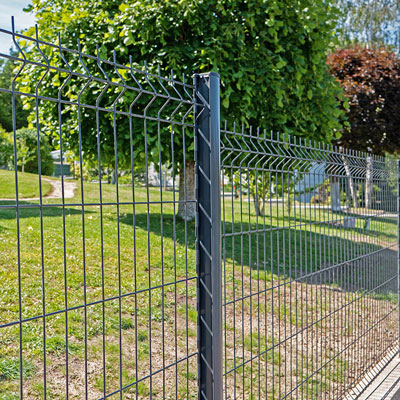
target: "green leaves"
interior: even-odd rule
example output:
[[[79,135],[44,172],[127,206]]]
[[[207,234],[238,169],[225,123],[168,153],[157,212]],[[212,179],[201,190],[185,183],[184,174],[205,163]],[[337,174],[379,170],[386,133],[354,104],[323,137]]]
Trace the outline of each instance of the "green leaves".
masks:
[[[216,71],[221,75],[221,120],[235,121],[270,131],[295,134],[321,140],[330,140],[333,128],[340,132],[343,113],[336,98],[338,86],[329,75],[325,60],[330,44],[334,42],[333,27],[338,12],[334,9],[326,7],[325,1],[303,0],[249,0],[245,2],[237,0],[222,1],[204,0],[196,2],[189,0],[172,1],[142,0],[131,2],[124,0],[106,0],[99,2],[84,0],[70,0],[66,6],[64,0],[44,0],[35,4],[41,37],[53,41],[55,31],[60,31],[64,43],[76,43],[77,34],[83,35],[82,44],[88,54],[96,54],[96,45],[100,46],[100,57],[112,60],[112,50],[116,50],[119,63],[129,65],[131,55],[135,67],[142,68],[146,60],[150,70],[156,72],[159,63],[165,75],[172,69],[178,80],[184,72],[188,83],[193,73]],[[95,116],[89,113],[83,122],[85,131],[84,152],[93,159],[97,158],[96,124],[88,120]],[[113,138],[112,119],[101,118],[101,144],[105,153],[102,157],[113,160]],[[126,141],[118,150],[120,163],[130,164],[129,126],[128,118],[121,118],[116,123]],[[71,112],[63,118],[69,146],[77,149],[76,113]],[[175,160],[178,165],[184,154],[188,160],[193,159],[193,152],[183,148],[182,133],[173,135]],[[144,138],[143,126],[135,122],[132,138],[135,151],[143,146]],[[50,133],[57,124],[57,114],[44,102],[42,114],[50,117],[46,122]],[[172,143],[166,126],[162,134],[163,157],[171,159]],[[157,140],[148,140],[150,161],[158,162]],[[85,92],[83,101],[87,104],[95,104],[100,88]],[[80,86],[71,82],[62,94],[73,99]],[[47,95],[55,97],[58,86],[66,78],[59,78],[56,85],[47,85]],[[119,106],[126,112],[132,100],[126,92]],[[105,103],[112,101],[116,94],[109,90],[103,97]],[[157,129],[148,127],[148,136],[157,135]],[[154,113],[161,104],[155,103],[148,111]],[[70,61],[74,70],[80,68],[75,59]],[[148,99],[143,97],[137,105],[142,106]],[[165,114],[169,112],[168,104]]]

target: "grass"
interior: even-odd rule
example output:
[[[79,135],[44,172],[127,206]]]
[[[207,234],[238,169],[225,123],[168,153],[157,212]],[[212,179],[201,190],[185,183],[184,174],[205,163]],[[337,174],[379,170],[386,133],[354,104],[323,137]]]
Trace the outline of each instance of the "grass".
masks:
[[[38,175],[35,174],[18,172],[18,185],[19,197],[20,199],[25,198],[39,197],[40,192],[39,187],[39,180]],[[15,176],[14,171],[9,171],[0,169],[0,199],[16,199],[15,182]],[[42,195],[44,196],[51,191],[52,187],[50,183],[42,179]]]
[[[163,357],[169,368],[152,376],[152,389],[155,397],[168,392],[175,398],[175,381],[181,397],[189,390],[188,398],[196,398],[197,361],[195,356],[186,358],[196,352],[196,273],[195,223],[185,223],[176,216],[178,195],[170,191],[160,193],[158,188],[135,188],[135,204],[116,205],[116,186],[102,184],[102,201],[108,205],[99,206],[100,197],[98,184],[84,182],[82,194],[79,182],[77,192],[65,208],[59,207],[60,199],[44,199],[43,226],[38,208],[21,207],[19,211],[20,251],[20,271],[18,265],[17,221],[15,208],[0,208],[0,324],[12,324],[0,330],[0,360],[15,365],[19,352],[19,325],[11,325],[21,317],[28,320],[21,325],[24,360],[32,365],[24,383],[30,399],[43,398],[43,368],[45,347],[47,387],[54,399],[64,399],[66,358],[68,353],[70,368],[70,382],[82,395],[85,367],[90,369],[88,386],[94,399],[138,380],[142,381],[124,391],[126,398],[149,397],[150,378],[140,379],[163,368]],[[327,266],[340,264],[386,247],[395,241],[397,229],[395,216],[372,217],[369,231],[365,231],[363,218],[357,218],[356,229],[344,229],[334,221],[343,219],[345,215],[309,206],[287,208],[273,203],[264,217],[256,217],[252,204],[224,198],[223,250],[224,258],[224,303],[234,302],[224,308],[225,316],[243,313],[244,317],[235,324],[226,322],[226,331],[245,352],[228,362],[232,367],[256,354],[264,352],[267,374],[277,377],[287,358],[269,350],[291,332],[334,310],[338,304],[351,304],[351,298],[327,292],[321,285],[352,292],[364,289],[365,311],[385,309],[392,296],[383,292],[368,296],[368,284],[364,264],[353,263],[354,279],[350,282],[343,279],[347,266],[326,278],[321,274],[318,282],[305,279],[300,284],[291,281]],[[0,380],[0,395],[18,393],[19,387],[18,375],[10,373]],[[33,195],[35,175],[21,174],[22,193],[26,196]],[[133,196],[132,187],[124,186],[119,188],[119,203],[132,203]],[[313,367],[308,365],[301,370],[296,364],[297,378],[310,375]],[[279,326],[285,322],[281,332],[268,332],[267,320]],[[0,194],[6,185],[1,183],[5,171],[0,171]],[[388,270],[382,268],[382,276],[375,279],[385,279]],[[17,285],[20,273],[21,297]],[[264,288],[263,294],[257,298],[255,294]],[[235,344],[227,341],[232,352]],[[37,317],[44,313],[48,315],[45,319]],[[82,200],[91,205],[80,206]],[[244,235],[237,234],[243,230],[249,231]],[[387,266],[389,261],[382,260],[382,265]],[[320,390],[326,383],[318,382]],[[288,351],[282,344],[282,354]],[[161,195],[166,204],[160,205]],[[29,201],[26,206],[39,202]]]
[[[19,358],[2,358],[0,361],[0,381],[9,380],[14,380],[19,378],[20,374],[20,363]],[[33,376],[35,371],[35,367],[32,362],[23,359],[23,376],[26,378]]]

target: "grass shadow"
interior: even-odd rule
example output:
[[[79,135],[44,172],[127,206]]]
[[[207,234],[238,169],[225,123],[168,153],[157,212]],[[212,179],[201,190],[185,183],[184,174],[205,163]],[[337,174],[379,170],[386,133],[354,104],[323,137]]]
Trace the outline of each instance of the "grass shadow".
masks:
[[[223,260],[230,269],[251,268],[255,277],[261,272],[279,277],[279,279],[291,279],[311,284],[325,284],[334,285],[346,291],[369,291],[375,288],[385,292],[395,291],[394,278],[387,285],[383,284],[391,277],[396,275],[395,251],[384,247],[377,243],[375,239],[366,235],[363,230],[329,226],[330,233],[326,233],[313,225],[307,225],[301,228],[293,227],[284,227],[271,224],[242,223],[238,222],[232,223],[228,222],[223,227],[222,250]],[[150,213],[137,213],[134,218],[132,214],[127,214],[120,218],[120,222],[148,231],[153,234],[170,238],[181,245],[187,244],[188,248],[195,249],[195,225],[193,221],[186,223],[180,218],[169,213]]]
[[[134,217],[132,213],[127,213],[120,217],[120,222],[132,226],[134,223],[136,227],[157,235],[161,236],[161,231],[163,236],[175,240],[177,244],[183,245],[187,244],[188,248],[195,249],[195,243],[196,239],[195,234],[195,221],[185,222],[179,217],[169,213],[164,213],[161,217],[161,213],[149,213],[149,221],[146,213],[137,213]]]
[[[39,205],[35,203],[25,202],[18,202],[22,207],[19,208],[19,218],[40,218],[41,214]],[[42,207],[42,213],[43,217],[61,217],[63,214],[63,207],[59,205],[47,205],[44,207]],[[0,220],[5,219],[9,220],[16,219],[16,207],[9,208],[9,207],[0,208]],[[65,207],[65,215],[74,215],[82,213],[81,209],[78,205],[76,208],[69,207]],[[0,205],[11,205],[15,206],[15,202],[11,204],[7,204],[6,202],[0,202]],[[93,212],[85,209],[85,214],[90,214]],[[34,205],[34,207],[24,207],[24,205]]]

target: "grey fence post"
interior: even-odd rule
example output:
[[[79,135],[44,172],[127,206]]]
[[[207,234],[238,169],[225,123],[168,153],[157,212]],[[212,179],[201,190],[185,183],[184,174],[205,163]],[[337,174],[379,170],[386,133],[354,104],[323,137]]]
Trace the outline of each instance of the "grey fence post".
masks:
[[[197,260],[198,282],[197,286],[198,322],[198,345],[199,399],[218,400],[222,399],[222,283],[221,258],[221,219],[220,186],[220,81],[218,73],[211,72],[206,74],[195,75],[195,125],[197,208]]]

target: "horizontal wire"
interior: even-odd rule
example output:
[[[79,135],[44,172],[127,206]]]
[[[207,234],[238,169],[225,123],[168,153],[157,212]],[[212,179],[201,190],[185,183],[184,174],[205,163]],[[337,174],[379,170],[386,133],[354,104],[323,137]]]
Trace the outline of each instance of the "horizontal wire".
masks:
[[[89,203],[63,203],[65,204],[58,203],[34,204],[23,204],[19,203],[18,208],[44,208],[63,207],[61,208],[70,207],[82,207],[86,206],[95,207],[106,206],[129,205],[133,206],[136,205],[150,205],[173,204],[177,204],[196,203],[196,200],[180,200],[170,201],[164,200],[162,201],[152,201],[148,202],[144,201],[132,202],[123,202],[123,201],[116,203],[117,202]],[[15,208],[18,206],[15,204],[0,204],[0,208]],[[8,202],[14,200],[0,200],[0,202]],[[22,197],[19,201],[25,201]],[[45,197],[42,198],[45,199]]]
[[[397,243],[391,245],[366,254],[364,254],[355,258],[341,262],[342,263],[332,265],[321,270],[315,271],[311,273],[300,276],[298,278],[292,279],[271,287],[262,290],[258,292],[255,292],[250,294],[222,304],[223,306],[227,306],[236,302],[239,302],[251,297],[271,291],[291,284],[297,282],[303,283],[301,281],[309,278],[326,272],[345,265],[353,263],[377,254],[381,252],[397,246]],[[264,269],[260,267],[260,271],[264,271]]]
[[[226,375],[243,366],[254,359],[260,357],[270,351],[271,351],[294,338],[299,335],[316,325],[320,322],[330,317],[339,311],[343,309],[348,307],[366,296],[377,289],[386,285],[398,276],[394,276],[382,284],[367,292],[362,294],[362,295],[340,307],[325,315],[318,320],[314,321],[295,333],[278,342],[269,348],[259,353],[251,359],[246,360],[246,361],[239,365],[224,373]],[[396,307],[391,311],[391,312],[395,311]]]
[[[145,114],[141,114],[131,113],[130,112],[117,110],[113,108],[108,108],[82,103],[66,100],[40,95],[33,93],[26,93],[22,92],[14,91],[7,89],[0,88],[0,92],[19,95],[24,96],[35,98],[42,100],[50,101],[54,102],[58,104],[62,104],[74,106],[89,109],[96,110],[129,117],[139,118],[144,120],[148,120],[158,122],[186,127],[194,128],[194,123],[190,123],[184,122],[177,120],[172,120],[161,118],[149,116]]]
[[[150,292],[153,290],[159,289],[167,287],[194,280],[197,280],[197,276],[190,277],[170,282],[159,285],[153,286],[149,288],[142,289],[132,292],[125,293],[120,295],[107,298],[67,308],[60,310],[55,311],[48,313],[26,318],[19,320],[14,321],[4,324],[0,324],[0,329],[23,323],[32,321],[56,315],[66,313],[84,308],[84,309],[94,305],[103,304],[112,301],[120,299],[137,295],[143,293]]]

